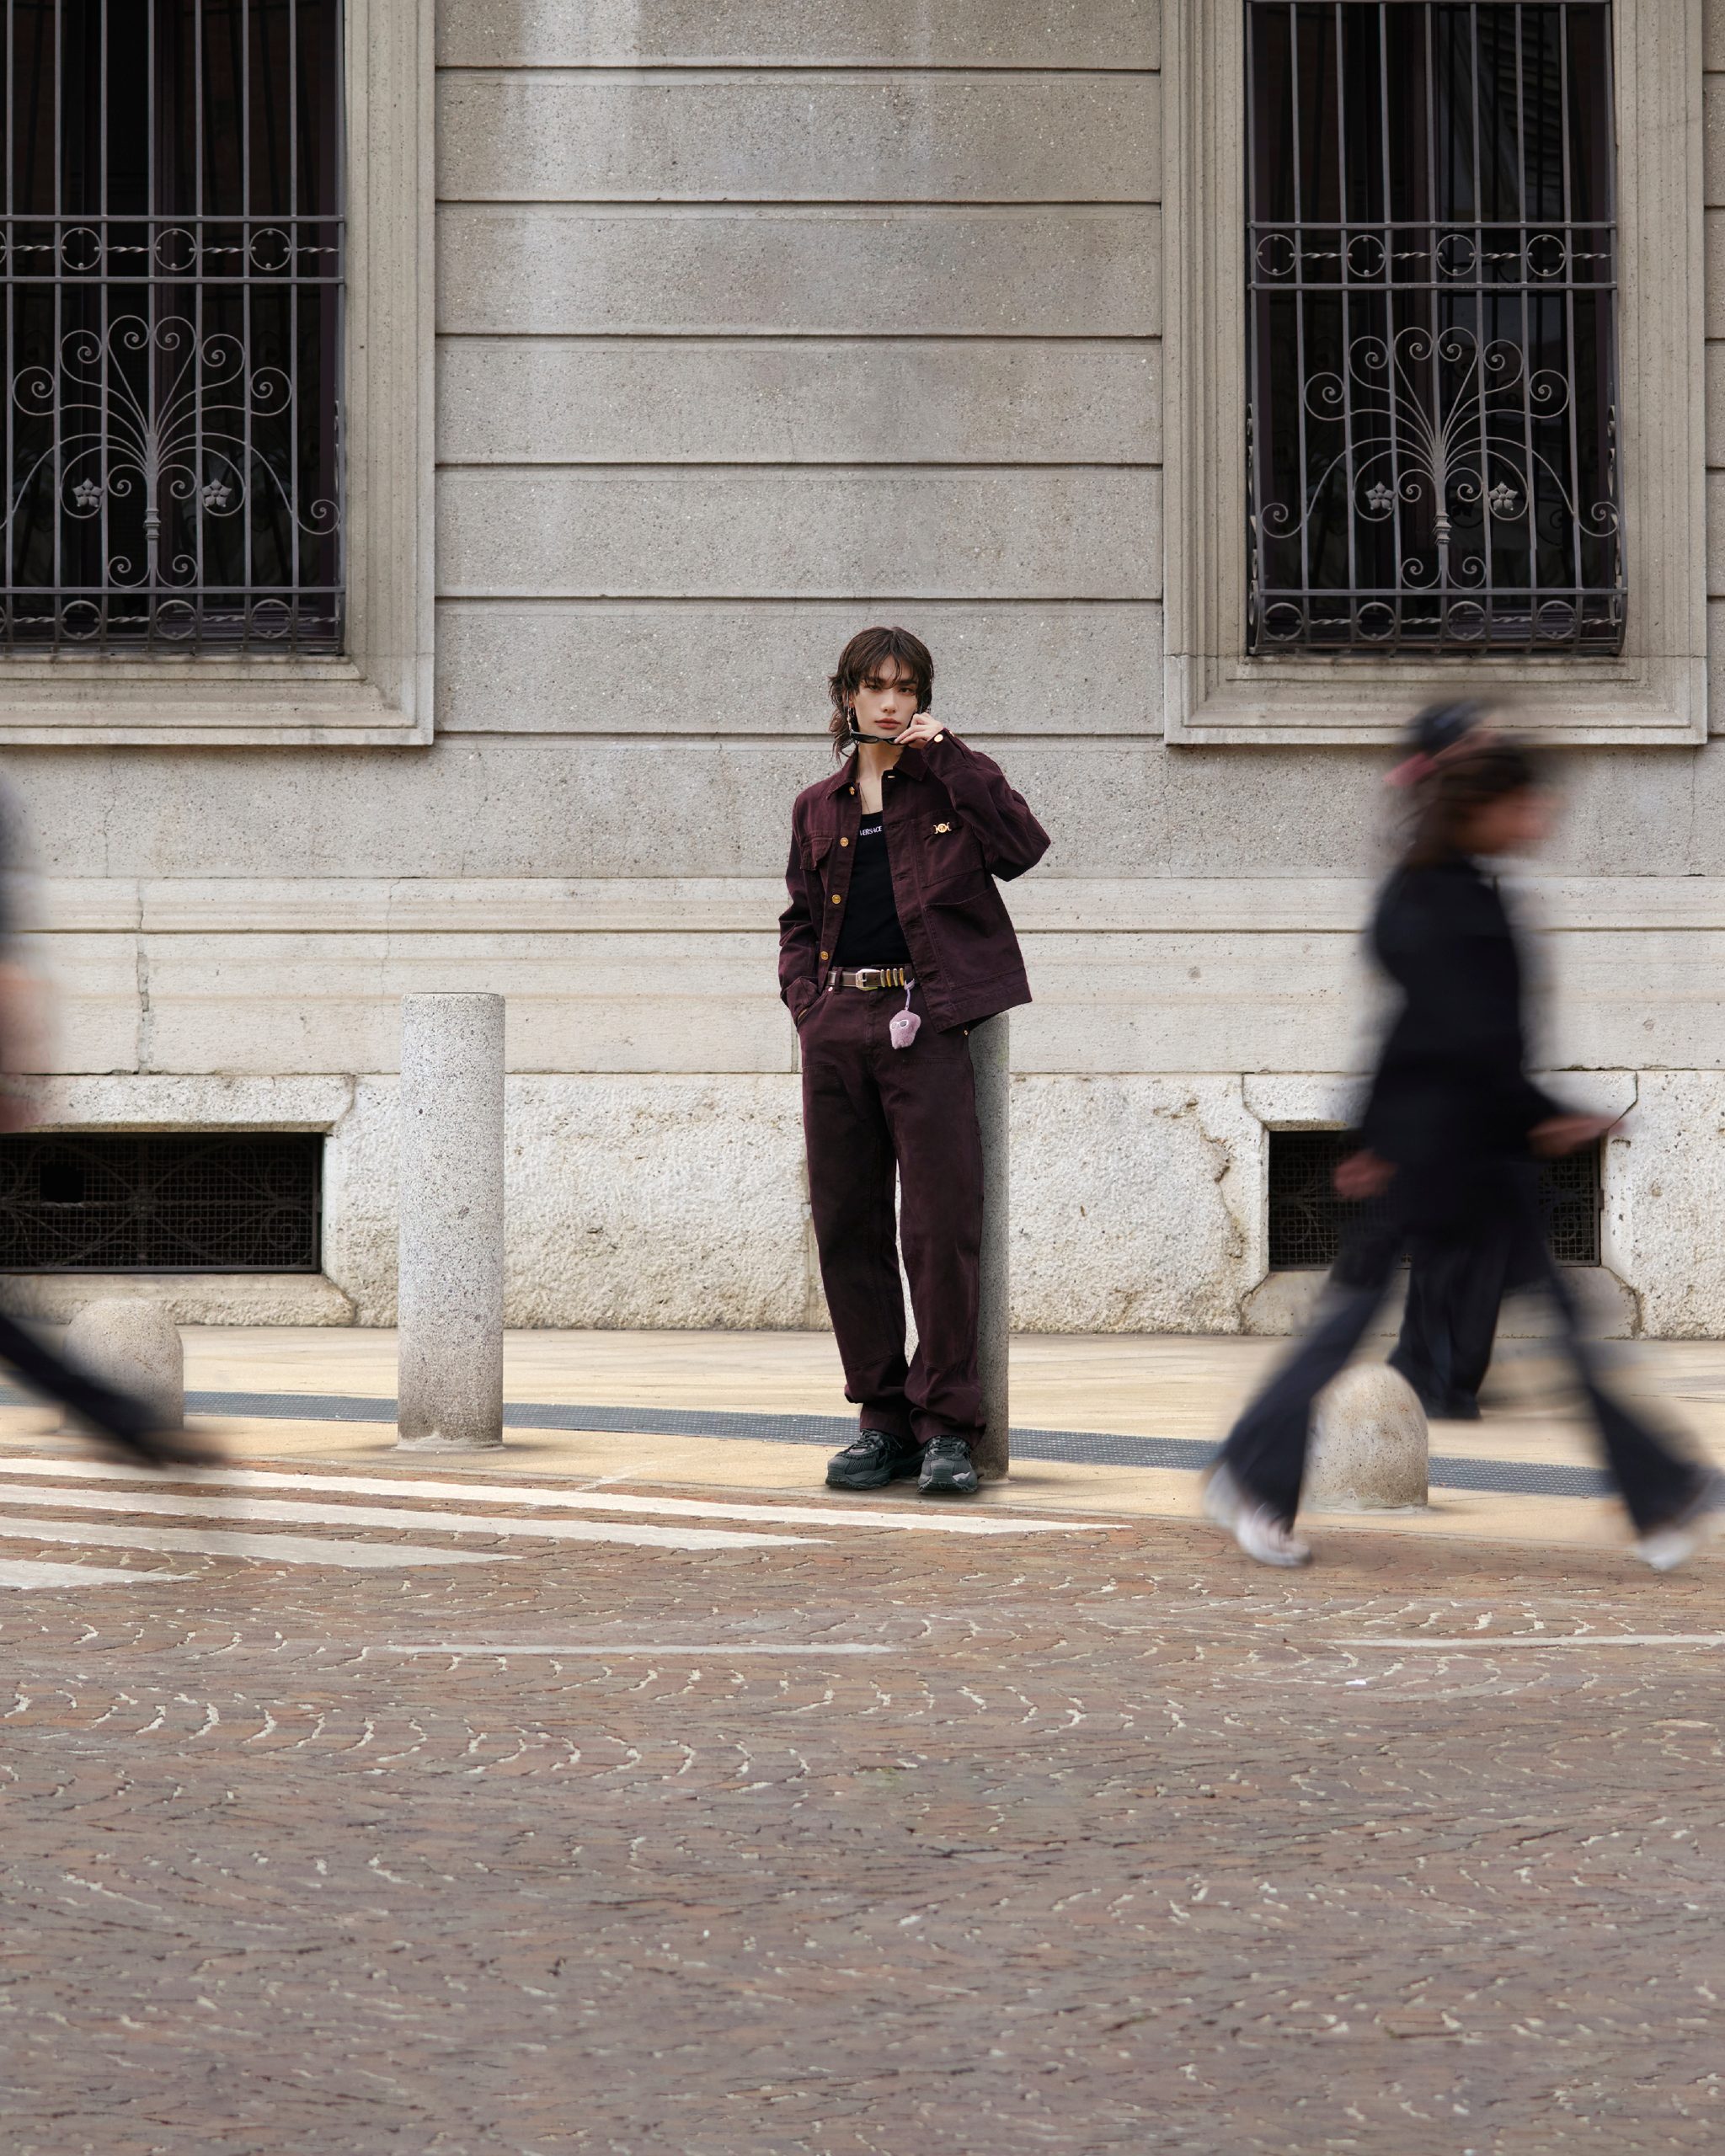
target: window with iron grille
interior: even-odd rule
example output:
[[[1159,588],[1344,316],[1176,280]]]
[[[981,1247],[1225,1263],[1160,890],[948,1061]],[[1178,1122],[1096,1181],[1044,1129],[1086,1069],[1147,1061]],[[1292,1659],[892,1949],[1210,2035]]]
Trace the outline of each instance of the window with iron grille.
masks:
[[[1343,1200],[1335,1193],[1332,1178],[1338,1164],[1360,1145],[1357,1134],[1338,1131],[1284,1131],[1269,1133],[1268,1211],[1269,1267],[1273,1270],[1327,1268],[1335,1262],[1348,1230],[1381,1213],[1375,1203]],[[1571,1266],[1599,1265],[1602,1194],[1600,1149],[1595,1145],[1540,1166],[1540,1199],[1548,1245],[1557,1263]]]
[[[342,646],[344,584],[339,404],[343,294],[340,112],[342,52],[339,0],[7,0],[0,48],[4,92],[5,496],[4,638],[11,651],[337,653]]]
[[[316,1272],[319,1269],[322,1138],[299,1133],[37,1134],[0,1138],[0,1272]]]
[[[1626,585],[1616,452],[1616,314],[1618,275],[1610,0],[1449,5],[1439,0],[1248,0],[1249,645],[1252,651],[1617,653],[1624,643]]]

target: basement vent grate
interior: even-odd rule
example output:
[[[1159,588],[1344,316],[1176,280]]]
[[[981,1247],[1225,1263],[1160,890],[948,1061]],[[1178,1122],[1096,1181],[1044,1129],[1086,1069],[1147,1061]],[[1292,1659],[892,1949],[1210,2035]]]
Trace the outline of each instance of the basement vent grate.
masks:
[[[320,1267],[322,1137],[315,1134],[224,1133],[32,1134],[0,1138],[0,1271],[33,1273],[316,1273]]]
[[[1334,1262],[1347,1230],[1376,1209],[1338,1198],[1331,1181],[1338,1162],[1359,1147],[1358,1135],[1346,1131],[1274,1131],[1269,1134],[1268,1262],[1272,1270],[1327,1269]],[[1558,1264],[1597,1267],[1600,1262],[1601,1172],[1599,1149],[1594,1145],[1562,1160],[1541,1164],[1541,1198],[1548,1243]]]

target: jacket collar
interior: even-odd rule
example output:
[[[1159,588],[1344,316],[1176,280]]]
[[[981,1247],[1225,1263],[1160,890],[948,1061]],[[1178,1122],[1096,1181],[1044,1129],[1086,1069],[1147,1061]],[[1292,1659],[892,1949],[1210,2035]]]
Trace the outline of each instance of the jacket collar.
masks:
[[[921,781],[927,775],[927,765],[921,748],[914,744],[901,750],[892,769],[903,777]],[[824,791],[828,798],[834,798],[855,783],[859,755],[854,750],[832,778],[825,784]]]

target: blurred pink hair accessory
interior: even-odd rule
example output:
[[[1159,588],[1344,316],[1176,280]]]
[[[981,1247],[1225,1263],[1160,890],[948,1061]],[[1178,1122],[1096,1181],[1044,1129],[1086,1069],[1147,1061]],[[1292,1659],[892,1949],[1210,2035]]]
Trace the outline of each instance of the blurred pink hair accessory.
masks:
[[[1485,707],[1475,700],[1461,700],[1434,705],[1423,711],[1410,725],[1407,737],[1414,752],[1386,775],[1385,784],[1402,789],[1418,784],[1465,748],[1478,746],[1489,734],[1484,725]]]

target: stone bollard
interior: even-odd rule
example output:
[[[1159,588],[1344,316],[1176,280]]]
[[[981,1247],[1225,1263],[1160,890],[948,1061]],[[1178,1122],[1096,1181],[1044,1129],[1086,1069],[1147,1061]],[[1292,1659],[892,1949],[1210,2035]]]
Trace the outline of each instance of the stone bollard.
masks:
[[[400,1086],[398,1447],[412,1451],[470,1451],[502,1444],[503,1374],[505,1001],[490,994],[424,994],[403,998]]]
[[[984,1480],[1003,1479],[1009,1471],[1010,1214],[1009,1138],[1010,1113],[1010,1035],[1008,1015],[1002,1013],[971,1029],[969,1038],[984,1169],[984,1199],[980,1272],[979,1349],[985,1433],[974,1456]]]
[[[142,1297],[114,1297],[93,1300],[77,1311],[65,1331],[62,1349],[68,1362],[99,1382],[146,1401],[151,1407],[152,1427],[167,1432],[182,1429],[184,1417],[184,1356],[180,1334],[166,1305]],[[61,1427],[65,1431],[82,1430],[81,1419],[68,1414]]]
[[[1424,1508],[1428,1501],[1429,1436],[1425,1415],[1414,1390],[1399,1374],[1386,1365],[1365,1364],[1347,1368],[1318,1396],[1301,1500],[1303,1506],[1316,1510],[1374,1511]]]

